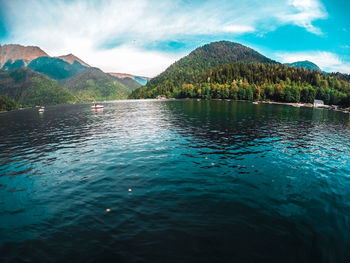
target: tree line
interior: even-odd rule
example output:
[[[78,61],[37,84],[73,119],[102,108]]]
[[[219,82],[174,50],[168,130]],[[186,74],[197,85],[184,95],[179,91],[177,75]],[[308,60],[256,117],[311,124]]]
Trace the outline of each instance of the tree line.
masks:
[[[350,83],[347,79],[347,75],[337,74],[324,74],[320,72],[278,64],[254,63],[236,63],[232,64],[227,64],[210,70],[195,81],[186,82],[186,78],[181,85],[165,81],[149,91],[145,86],[133,92],[132,96],[144,98],[154,98],[158,95],[163,94],[168,97],[183,98],[224,99],[245,100],[269,100],[285,102],[300,102],[311,103],[316,99],[321,99],[327,104],[334,104],[346,106],[350,106]]]

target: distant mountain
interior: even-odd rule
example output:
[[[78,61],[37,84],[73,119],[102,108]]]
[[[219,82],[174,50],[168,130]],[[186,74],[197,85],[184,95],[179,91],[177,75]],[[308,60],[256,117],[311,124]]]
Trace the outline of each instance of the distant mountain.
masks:
[[[151,78],[143,76],[138,76],[130,74],[124,73],[116,73],[110,72],[109,74],[120,79],[130,78],[135,80],[136,81],[140,84],[142,85],[146,85],[147,83]]]
[[[145,97],[155,97],[160,94],[165,94],[176,93],[183,83],[194,83],[204,74],[211,69],[226,64],[230,64],[238,62],[278,63],[264,56],[252,49],[241,44],[227,41],[220,41],[207,44],[194,50],[188,55],[173,64],[162,73],[148,82],[145,87],[142,87],[136,90],[132,93],[131,98]]]
[[[0,46],[0,68],[9,60],[15,61],[18,60],[22,60],[27,62],[27,63],[39,57],[47,56],[49,55],[38,47],[34,46],[24,46],[16,44],[8,44],[10,45],[6,45]]]
[[[128,77],[123,78],[113,77],[121,83],[125,85],[130,91],[132,91],[142,86],[141,84],[132,78]]]
[[[102,100],[125,99],[134,90],[141,86],[135,79],[126,77],[122,78],[114,77],[104,72],[97,68],[93,68],[81,59],[72,54],[56,57],[51,57],[38,47],[26,47],[19,45],[6,45],[0,47],[1,60],[0,69],[0,88],[1,102],[0,109],[6,109],[14,103],[20,104],[24,106],[43,105],[62,103],[77,102],[96,100]]]
[[[312,62],[305,60],[306,61],[301,61],[290,63],[285,63],[285,65],[289,66],[293,66],[297,68],[303,68],[311,70],[316,70],[320,72],[321,72],[321,70],[317,65]]]
[[[67,54],[69,55],[65,55],[59,56],[57,57],[71,64],[73,64],[75,61],[80,63],[82,65],[86,67],[90,67],[90,65],[89,65],[79,58],[72,54]]]

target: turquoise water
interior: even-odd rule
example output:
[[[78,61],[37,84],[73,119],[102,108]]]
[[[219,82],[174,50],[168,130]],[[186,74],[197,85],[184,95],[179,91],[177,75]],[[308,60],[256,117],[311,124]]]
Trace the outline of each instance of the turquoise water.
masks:
[[[151,101],[124,101],[105,103],[104,111],[92,111],[89,105],[66,105],[47,107],[43,115],[32,109],[0,114],[0,262],[350,262],[350,115],[319,109],[225,101]]]

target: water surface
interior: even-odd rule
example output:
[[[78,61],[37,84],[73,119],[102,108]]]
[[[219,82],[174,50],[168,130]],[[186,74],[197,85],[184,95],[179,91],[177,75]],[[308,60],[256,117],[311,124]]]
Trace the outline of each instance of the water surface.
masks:
[[[64,105],[47,107],[43,115],[32,109],[0,114],[0,262],[350,262],[350,123],[349,114],[318,109],[226,101],[151,101],[123,101],[106,103],[104,111],[92,111],[89,105]]]

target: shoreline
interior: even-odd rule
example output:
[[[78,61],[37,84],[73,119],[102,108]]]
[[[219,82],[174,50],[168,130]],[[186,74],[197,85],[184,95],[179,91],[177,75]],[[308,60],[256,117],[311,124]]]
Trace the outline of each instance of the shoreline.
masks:
[[[286,102],[266,101],[254,101],[242,100],[222,99],[210,99],[208,100],[217,101],[223,101],[244,102],[248,102],[256,104],[268,104],[281,105],[292,106],[297,108],[304,107],[311,108],[328,109],[326,110],[341,112],[350,114],[350,107],[346,108],[342,108],[338,105],[324,105],[317,107],[313,107],[313,104],[309,103]],[[159,99],[155,98],[150,98],[146,99],[129,99],[109,100],[105,100],[100,102],[103,103],[107,103],[115,101],[124,101],[131,100],[129,101],[146,100],[157,100],[161,101],[184,100],[190,99],[198,101],[205,100],[207,99],[195,98],[179,98],[181,99],[173,98],[163,98]],[[0,114],[9,112],[36,108],[37,106],[33,107],[28,107],[15,109],[8,111],[0,111]],[[81,102],[79,103],[70,103],[62,104],[49,105],[47,106],[63,105],[84,104],[88,104],[91,102]]]

